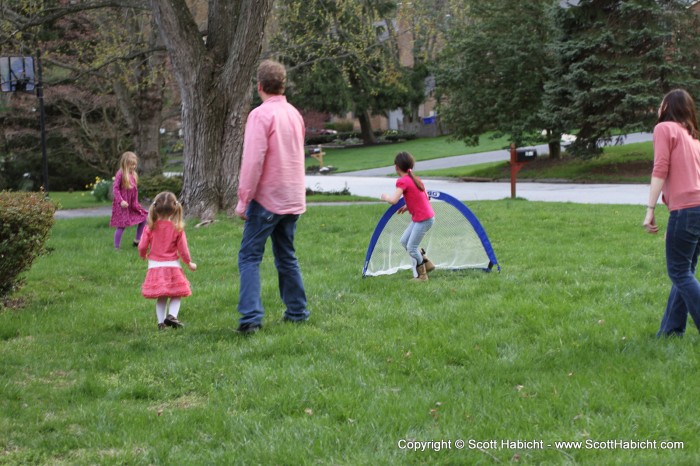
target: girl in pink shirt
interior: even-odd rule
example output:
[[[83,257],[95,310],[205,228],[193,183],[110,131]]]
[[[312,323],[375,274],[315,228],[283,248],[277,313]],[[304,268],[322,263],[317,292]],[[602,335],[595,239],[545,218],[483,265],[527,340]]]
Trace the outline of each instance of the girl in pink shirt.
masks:
[[[191,295],[190,285],[182,270],[178,258],[182,259],[193,272],[198,267],[191,260],[184,229],[183,212],[182,206],[177,200],[174,194],[168,191],[157,194],[149,210],[148,219],[148,224],[138,246],[139,254],[143,259],[148,259],[148,270],[142,286],[142,294],[145,298],[156,299],[156,311],[159,330],[168,326],[175,328],[184,326],[177,318],[180,306],[180,299]]]
[[[409,211],[412,220],[400,239],[401,244],[409,253],[413,266],[412,268],[414,279],[420,281],[428,281],[427,273],[433,270],[434,266],[425,255],[425,251],[419,248],[422,240],[433,225],[435,215],[423,182],[413,172],[415,161],[409,152],[399,152],[395,158],[395,168],[399,178],[396,183],[396,190],[393,195],[382,194],[380,199],[394,205],[403,197],[406,205],[398,210],[399,214]]]
[[[689,313],[700,330],[700,283],[695,275],[698,258],[700,254],[700,140],[695,103],[686,90],[676,89],[665,95],[658,111],[658,122],[654,129],[654,164],[646,213],[643,225],[648,232],[654,234],[659,230],[654,213],[660,193],[670,212],[666,234],[666,254],[667,270],[672,286],[657,337],[682,336],[685,331]]]

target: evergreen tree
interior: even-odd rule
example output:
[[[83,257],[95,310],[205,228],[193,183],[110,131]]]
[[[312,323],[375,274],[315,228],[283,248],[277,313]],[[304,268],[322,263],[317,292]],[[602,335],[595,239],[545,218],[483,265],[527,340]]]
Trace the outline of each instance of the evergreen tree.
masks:
[[[684,87],[696,96],[700,89],[700,73],[696,66],[700,53],[697,15],[690,9],[687,1],[627,0],[583,0],[575,6],[559,9],[554,17],[558,35],[552,49],[557,58],[557,63],[550,71],[542,115],[554,127],[578,130],[577,140],[567,149],[576,156],[589,157],[601,153],[600,140],[610,140],[618,130],[623,133],[651,129],[656,117],[656,110],[663,94],[676,87]]]
[[[442,122],[453,131],[453,135],[469,144],[477,144],[479,135],[489,131],[507,134],[516,145],[542,140],[541,132],[546,126],[541,117],[541,106],[547,74],[546,70],[552,63],[552,56],[547,53],[551,29],[546,11],[554,4],[549,0],[523,2],[512,0],[494,0],[486,2],[470,1],[466,22],[453,24],[448,43],[441,55],[437,79],[440,91],[445,97],[440,112]],[[559,156],[559,134],[554,134],[550,141],[550,156]]]

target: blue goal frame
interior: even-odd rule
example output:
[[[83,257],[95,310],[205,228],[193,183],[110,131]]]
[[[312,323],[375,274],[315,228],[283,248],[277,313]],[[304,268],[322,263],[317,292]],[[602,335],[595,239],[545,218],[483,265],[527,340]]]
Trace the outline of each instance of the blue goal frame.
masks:
[[[480,240],[483,247],[490,261],[489,266],[483,270],[490,271],[495,265],[500,273],[500,268],[496,256],[489,239],[482,225],[474,213],[463,203],[449,194],[439,191],[427,191],[428,197],[434,199],[446,202],[456,208],[469,222]],[[403,196],[397,203],[389,207],[380,219],[371,237],[367,251],[361,277],[365,277],[373,251],[380,236],[386,225],[392,217],[399,209],[405,205]]]

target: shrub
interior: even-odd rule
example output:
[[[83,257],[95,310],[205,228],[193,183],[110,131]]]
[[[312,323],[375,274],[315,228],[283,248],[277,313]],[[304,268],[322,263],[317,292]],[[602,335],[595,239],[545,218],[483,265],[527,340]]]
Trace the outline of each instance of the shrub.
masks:
[[[336,135],[315,135],[313,136],[309,136],[306,141],[306,144],[309,145],[328,144],[333,142],[338,136]]]
[[[306,141],[306,145],[332,144],[343,144],[345,140],[351,139],[355,140],[360,138],[361,134],[356,131],[349,131],[347,132],[340,132],[337,134],[323,134],[308,136]],[[384,134],[381,130],[379,133],[375,132],[375,134]]]
[[[20,274],[30,268],[35,258],[40,255],[46,253],[45,244],[54,221],[56,206],[41,193],[9,192],[3,190],[0,194],[0,297],[4,297],[21,286]]]
[[[96,201],[107,201],[112,199],[112,192],[113,180],[109,180],[101,179],[99,176],[95,178],[95,182],[90,184],[85,187],[91,190],[91,194],[95,197]]]
[[[411,140],[417,137],[415,133],[411,133],[402,131],[393,130],[389,130],[384,133],[383,137],[386,141],[395,142],[402,140]]]
[[[154,175],[156,176],[140,177],[139,179],[138,188],[140,197],[151,200],[159,193],[163,191],[171,191],[179,198],[180,194],[182,190],[183,180],[182,176],[173,176],[167,177],[163,175]]]
[[[353,121],[347,120],[339,120],[341,121],[330,122],[324,124],[324,128],[329,129],[336,130],[339,132],[352,132],[354,129],[354,125]]]

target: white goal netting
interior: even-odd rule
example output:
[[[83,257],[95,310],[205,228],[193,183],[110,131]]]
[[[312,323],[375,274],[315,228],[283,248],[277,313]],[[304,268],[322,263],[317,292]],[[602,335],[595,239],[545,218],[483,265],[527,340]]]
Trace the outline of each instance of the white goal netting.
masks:
[[[431,204],[435,212],[435,222],[421,243],[421,247],[425,249],[426,255],[435,265],[437,269],[489,268],[496,261],[491,260],[479,235],[470,221],[454,206],[447,202],[432,198]],[[365,265],[364,276],[374,276],[392,274],[400,270],[411,270],[410,256],[400,243],[400,239],[411,219],[410,214],[406,212],[402,214],[394,214],[385,225],[374,245],[370,244],[368,251],[369,260]]]

